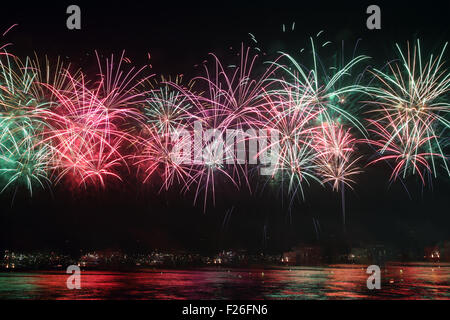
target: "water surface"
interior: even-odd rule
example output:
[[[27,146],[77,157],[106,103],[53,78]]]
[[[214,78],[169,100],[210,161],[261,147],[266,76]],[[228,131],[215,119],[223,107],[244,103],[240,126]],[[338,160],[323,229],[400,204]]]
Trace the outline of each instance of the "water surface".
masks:
[[[325,267],[298,267],[271,269],[232,269],[222,268],[190,270],[139,270],[135,272],[82,271],[81,290],[68,290],[66,284],[68,275],[62,271],[34,272],[8,272],[0,273],[0,299],[450,299],[450,264],[409,264],[407,265],[389,265],[382,268],[382,285],[380,290],[368,290],[366,284],[367,276],[366,271],[367,266],[359,265],[332,265]]]

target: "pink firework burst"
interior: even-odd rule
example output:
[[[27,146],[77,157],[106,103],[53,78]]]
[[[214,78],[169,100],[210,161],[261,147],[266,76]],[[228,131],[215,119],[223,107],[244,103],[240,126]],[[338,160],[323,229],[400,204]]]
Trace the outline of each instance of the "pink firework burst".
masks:
[[[354,176],[362,172],[356,164],[362,157],[355,157],[357,139],[350,134],[350,129],[345,130],[341,124],[333,123],[323,123],[314,140],[314,145],[319,155],[317,159],[318,166],[317,169],[319,174],[323,179],[323,183],[332,183],[333,190],[337,191],[345,185],[352,189],[355,182],[353,179]]]
[[[127,113],[120,109],[112,110],[106,107],[98,95],[99,88],[92,90],[87,88],[83,75],[80,81],[76,80],[67,71],[66,75],[70,80],[70,90],[58,90],[46,84],[55,97],[55,103],[51,111],[46,116],[51,128],[45,132],[43,142],[49,141],[53,151],[53,169],[56,174],[56,183],[69,176],[71,181],[75,181],[78,186],[93,184],[105,187],[106,178],[111,177],[121,180],[117,170],[120,165],[125,163],[124,158],[120,152],[120,147],[126,136],[115,123],[121,122]]]

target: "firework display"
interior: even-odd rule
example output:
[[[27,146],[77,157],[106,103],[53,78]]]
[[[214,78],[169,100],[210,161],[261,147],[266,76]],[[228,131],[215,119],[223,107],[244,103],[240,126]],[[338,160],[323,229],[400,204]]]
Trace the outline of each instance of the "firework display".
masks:
[[[395,164],[390,179],[395,179],[401,176],[405,178],[408,173],[419,175],[425,185],[424,175],[431,172],[436,178],[440,165],[448,175],[450,174],[444,149],[446,131],[450,124],[448,118],[449,107],[448,92],[450,88],[450,75],[444,67],[444,55],[447,44],[436,58],[430,55],[429,59],[423,59],[419,40],[416,45],[412,50],[408,43],[406,55],[397,44],[400,61],[389,64],[389,70],[385,72],[375,69],[373,73],[381,85],[376,87],[368,87],[367,90],[374,99],[370,104],[375,106],[374,117],[366,120],[371,124],[375,138],[367,141],[376,147],[380,157],[372,162],[384,160],[391,161]]]
[[[445,46],[437,56],[424,57],[419,41],[412,49],[408,43],[406,52],[397,46],[399,58],[382,69],[374,68],[365,74],[367,56],[356,56],[346,63],[342,60],[329,66],[319,55],[315,41],[311,39],[311,56],[303,61],[283,52],[278,58],[266,61],[249,47],[242,46],[237,55],[231,57],[236,63],[227,66],[226,59],[212,54],[201,75],[187,81],[181,76],[156,78],[146,67],[136,68],[124,54],[105,58],[96,52],[98,72],[92,76],[63,63],[58,59],[52,64],[51,59],[27,58],[20,60],[3,45],[0,60],[0,190],[14,195],[26,189],[31,197],[36,187],[49,189],[58,183],[81,190],[90,185],[106,189],[110,183],[119,183],[128,175],[135,175],[142,184],[157,184],[160,191],[178,188],[183,194],[192,192],[195,203],[200,197],[205,211],[209,202],[214,205],[218,188],[226,184],[237,190],[246,188],[252,191],[257,187],[250,180],[251,173],[260,172],[259,180],[268,180],[283,187],[292,202],[297,198],[305,199],[305,189],[313,182],[341,193],[345,225],[345,188],[355,189],[357,176],[380,162],[387,162],[392,168],[391,180],[404,179],[417,175],[422,183],[442,173],[450,175],[446,145],[448,128],[450,76],[444,64]]]

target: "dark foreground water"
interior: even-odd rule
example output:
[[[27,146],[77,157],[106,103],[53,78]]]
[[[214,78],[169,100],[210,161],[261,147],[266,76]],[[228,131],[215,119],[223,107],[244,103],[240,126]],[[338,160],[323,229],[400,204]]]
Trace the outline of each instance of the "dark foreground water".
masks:
[[[68,275],[60,271],[20,273],[16,272],[0,273],[0,299],[450,299],[450,264],[410,264],[408,265],[390,265],[382,268],[382,286],[380,290],[368,290],[366,284],[367,277],[365,265],[334,265],[326,267],[298,267],[274,269],[232,269],[168,270],[139,270],[138,272],[82,271],[81,290],[68,290],[66,284]]]

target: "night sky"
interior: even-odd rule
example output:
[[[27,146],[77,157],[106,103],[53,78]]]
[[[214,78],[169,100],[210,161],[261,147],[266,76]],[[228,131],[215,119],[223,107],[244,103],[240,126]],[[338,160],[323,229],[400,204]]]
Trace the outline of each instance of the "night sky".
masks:
[[[367,170],[357,178],[355,190],[346,192],[347,214],[347,235],[342,234],[340,195],[317,185],[308,189],[305,202],[296,204],[289,211],[286,200],[281,197],[278,190],[268,187],[251,195],[246,190],[238,191],[223,185],[216,197],[217,205],[203,212],[202,204],[193,207],[191,195],[184,196],[175,191],[158,195],[155,186],[141,187],[132,176],[105,192],[97,190],[69,191],[62,186],[36,192],[31,200],[26,194],[20,195],[11,204],[11,194],[0,195],[1,206],[0,223],[0,248],[73,250],[84,249],[120,248],[128,250],[167,249],[183,249],[197,251],[212,251],[229,247],[272,251],[283,250],[298,243],[318,243],[312,220],[320,221],[319,241],[329,243],[338,239],[344,242],[379,242],[401,246],[422,246],[449,239],[449,177],[442,175],[423,188],[416,177],[409,178],[406,188],[399,182],[389,185],[389,167],[381,164]],[[448,18],[450,13],[450,2],[430,2],[419,6],[410,1],[387,2],[347,1],[310,1],[230,1],[215,1],[179,4],[174,1],[102,2],[59,1],[53,4],[8,1],[0,6],[2,32],[15,23],[19,24],[4,39],[14,44],[8,50],[21,57],[32,54],[67,57],[75,64],[88,70],[96,65],[94,50],[108,55],[125,49],[129,58],[137,65],[152,63],[152,73],[169,75],[182,74],[189,78],[200,73],[194,66],[206,59],[209,51],[225,58],[231,47],[239,48],[241,43],[252,45],[248,32],[256,36],[260,48],[270,56],[279,51],[296,52],[308,45],[308,38],[323,29],[328,40],[353,48],[359,38],[358,53],[373,56],[371,63],[379,67],[395,57],[394,44],[398,42],[403,45],[420,37],[425,50],[439,49],[449,38]],[[79,4],[82,11],[82,31],[66,30],[66,7],[71,4]],[[371,31],[366,28],[366,6],[377,3],[382,10],[382,30]],[[282,32],[283,23],[288,30],[295,21],[295,32]],[[229,221],[224,222],[226,211],[234,208]],[[147,58],[149,51],[151,55],[150,63]]]

